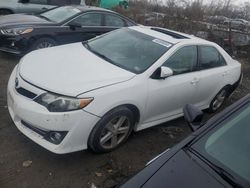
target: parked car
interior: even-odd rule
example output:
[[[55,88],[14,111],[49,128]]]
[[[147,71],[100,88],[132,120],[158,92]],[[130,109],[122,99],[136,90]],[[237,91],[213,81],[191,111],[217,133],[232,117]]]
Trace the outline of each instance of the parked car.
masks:
[[[143,170],[126,182],[121,188],[145,188],[149,187],[166,188],[170,187],[180,188],[184,187],[201,188],[209,188],[213,187],[222,188],[237,188],[250,187],[250,165],[249,161],[250,155],[250,141],[249,137],[250,131],[250,127],[249,123],[250,119],[250,95],[248,95],[209,120],[207,123],[197,130],[184,140],[172,148],[167,150],[149,162]],[[191,127],[197,129],[201,124],[202,112],[193,106],[187,105],[184,110],[186,118],[190,124]]]
[[[230,26],[231,28],[236,30],[247,31],[247,30],[249,26],[249,22],[247,20],[241,19],[231,19],[227,20],[224,24],[228,26],[228,27]]]
[[[59,45],[76,42],[81,42],[113,30],[123,27],[136,25],[133,21],[117,13],[102,8],[81,6],[62,6],[38,15],[23,15],[17,14],[0,17],[0,51],[3,51],[15,54],[23,55],[33,50]]]
[[[78,43],[34,51],[25,56],[13,71],[9,80],[8,89],[8,108],[11,116],[18,129],[28,137],[45,148],[55,153],[67,153],[90,148],[96,152],[109,152],[124,143],[132,131],[138,131],[183,116],[182,108],[186,103],[191,103],[202,109],[208,109],[213,112],[220,108],[224,101],[233,91],[238,84],[241,74],[241,65],[230,57],[223,49],[214,43],[191,36],[160,28],[137,26],[117,30],[83,43]]]
[[[1,0],[0,3],[0,15],[4,15],[18,13],[27,13],[31,14],[40,13],[45,11],[57,7],[55,6],[60,6],[70,4],[78,4],[85,5],[85,1],[83,0]]]

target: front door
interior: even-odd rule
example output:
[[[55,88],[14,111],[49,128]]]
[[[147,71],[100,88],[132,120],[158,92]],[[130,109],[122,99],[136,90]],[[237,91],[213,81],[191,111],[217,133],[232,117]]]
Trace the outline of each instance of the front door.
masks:
[[[172,117],[177,116],[182,114],[182,109],[184,105],[188,104],[194,104],[198,101],[196,99],[197,85],[199,81],[199,72],[195,70],[197,70],[197,46],[186,46],[181,48],[170,57],[163,65],[173,69],[174,75],[167,78],[163,80],[158,80],[149,78],[148,83],[148,93],[147,108],[144,123],[147,123]]]
[[[103,15],[100,13],[86,13],[84,14],[79,16],[67,24],[68,29],[67,30],[66,32],[60,33],[60,37],[64,42],[65,43],[70,43],[83,41],[88,40],[102,34],[103,22]]]

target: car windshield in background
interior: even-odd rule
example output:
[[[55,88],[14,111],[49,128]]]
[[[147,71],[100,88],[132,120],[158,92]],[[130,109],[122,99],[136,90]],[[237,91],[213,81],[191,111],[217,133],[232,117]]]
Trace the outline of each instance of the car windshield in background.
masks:
[[[108,34],[96,39],[90,40],[87,46],[89,50],[105,60],[118,66],[125,69],[137,74],[144,72],[148,68],[164,54],[172,45],[166,41],[160,40],[145,34],[136,31],[132,29],[127,28],[123,28]]]
[[[195,150],[207,159],[223,169],[227,171],[232,175],[234,175],[245,184],[249,186],[250,184],[250,129],[250,103],[243,107],[245,108],[240,109],[228,119],[220,123],[216,128],[211,131],[192,146]]]
[[[65,7],[61,7],[54,9],[53,9],[44,13],[40,14],[40,16],[50,21],[58,23],[62,22],[76,15],[81,12],[80,10],[74,7],[68,6],[63,6]]]

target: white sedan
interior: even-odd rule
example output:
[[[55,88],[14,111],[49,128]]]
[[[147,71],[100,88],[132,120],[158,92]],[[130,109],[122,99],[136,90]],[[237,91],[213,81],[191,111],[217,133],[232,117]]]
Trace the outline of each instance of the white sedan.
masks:
[[[223,49],[214,43],[191,36],[160,28],[136,26],[129,28],[123,28],[83,43],[78,43],[34,51],[24,57],[12,72],[8,85],[8,109],[15,124],[20,131],[35,142],[54,153],[62,154],[90,148],[96,152],[109,152],[124,143],[132,131],[138,131],[183,116],[182,108],[186,103],[193,104],[201,109],[208,109],[213,112],[220,108],[225,98],[229,96],[240,82],[241,74],[241,65],[230,57]]]

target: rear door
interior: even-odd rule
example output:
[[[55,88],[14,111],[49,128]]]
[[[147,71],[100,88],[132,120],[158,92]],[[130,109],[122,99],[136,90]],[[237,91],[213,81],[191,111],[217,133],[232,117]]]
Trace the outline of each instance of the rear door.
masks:
[[[174,73],[174,75],[167,78],[161,80],[149,78],[148,83],[148,97],[146,114],[144,123],[155,121],[178,116],[182,115],[182,109],[184,105],[189,103],[194,104],[197,102],[195,97],[197,92],[197,85],[199,80],[197,68],[197,59],[198,55],[197,50],[197,46],[192,45],[183,47],[176,51],[162,66],[166,66],[172,69]]]
[[[198,89],[196,97],[198,101],[199,101],[198,106],[203,107],[207,107],[208,105],[211,101],[214,96],[226,85],[225,81],[230,74],[224,58],[223,57],[215,47],[211,46],[200,45],[198,48],[199,54],[199,69],[200,69],[199,73],[200,73],[199,77],[200,79],[198,85]]]
[[[104,13],[104,26],[105,26],[103,31],[104,33],[108,32],[124,27],[128,26],[127,22],[123,19],[117,15],[109,13]]]

